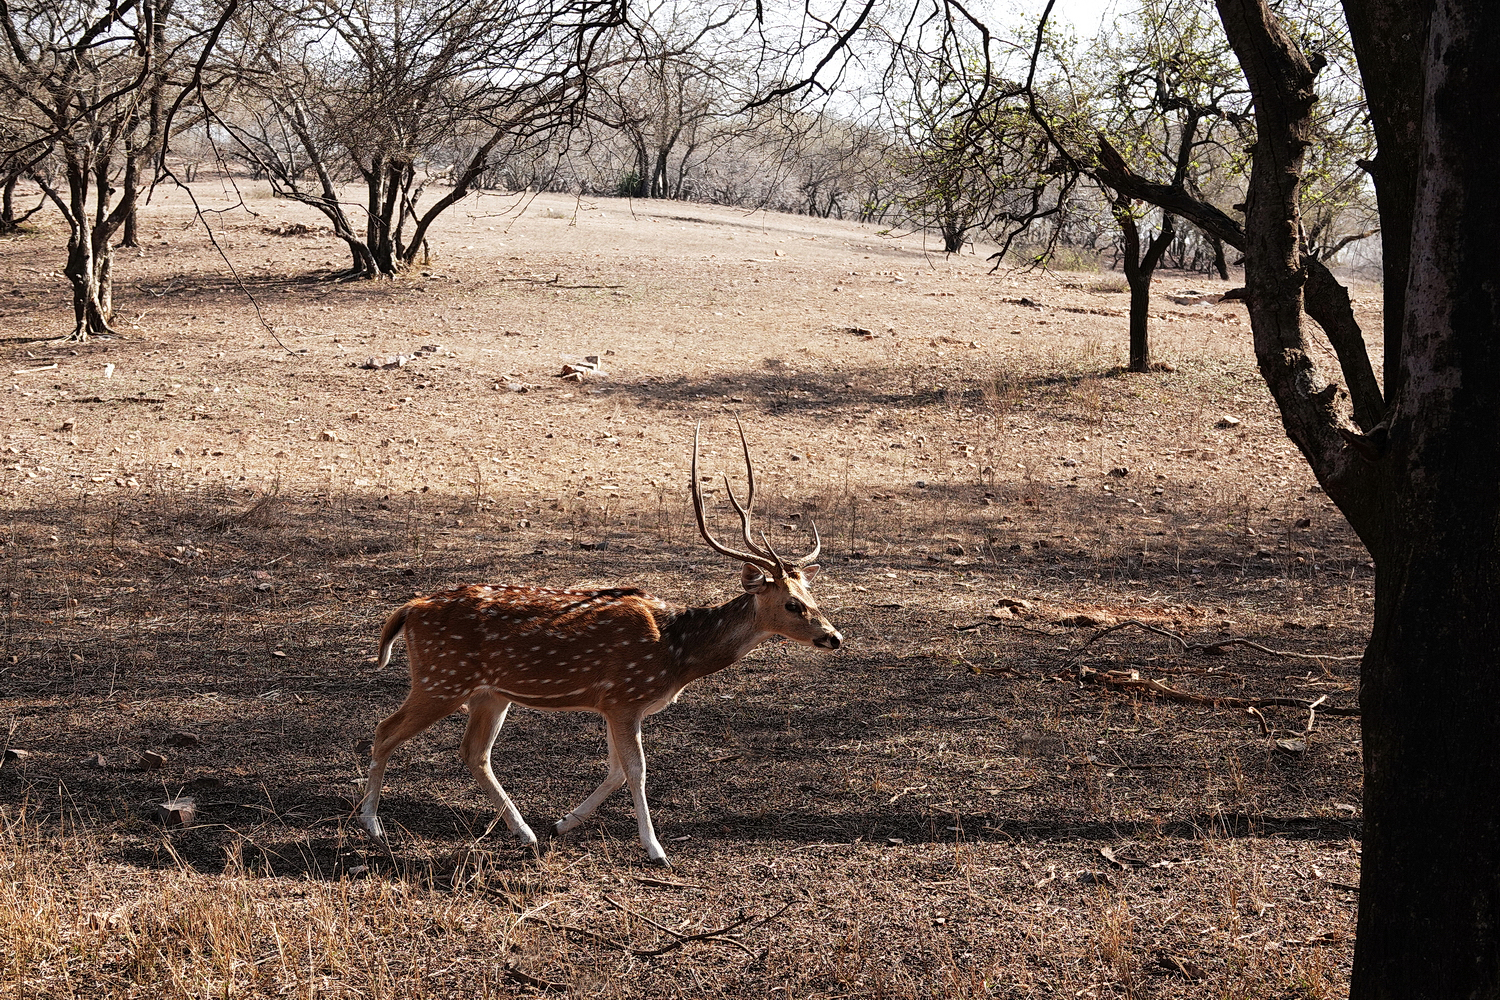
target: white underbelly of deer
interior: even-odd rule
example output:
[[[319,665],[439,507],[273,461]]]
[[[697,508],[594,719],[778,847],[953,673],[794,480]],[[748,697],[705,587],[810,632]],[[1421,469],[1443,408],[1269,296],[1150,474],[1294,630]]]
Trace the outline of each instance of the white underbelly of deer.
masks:
[[[510,705],[599,713],[606,721],[610,771],[596,790],[554,826],[563,833],[587,819],[609,795],[628,783],[636,813],[640,838],[651,861],[666,864],[666,856],[655,835],[646,800],[641,721],[672,703],[689,682],[729,666],[773,634],[827,649],[838,649],[843,639],[818,610],[810,591],[818,548],[793,563],[750,541],[749,512],[754,497],[753,472],[750,476],[750,498],[743,508],[728,494],[741,518],[747,550],[731,549],[717,542],[707,530],[697,483],[695,437],[692,496],[703,536],[719,552],[743,560],[742,595],[718,607],[674,608],[636,588],[589,591],[508,586],[467,586],[415,599],[389,616],[381,635],[380,666],[388,664],[396,637],[405,635],[411,674],[410,693],[397,711],[376,727],[369,776],[359,813],[361,825],[374,838],[386,836],[377,814],[385,768],[394,749],[467,703],[470,714],[459,752],[511,831],[528,844],[537,839],[493,773],[490,754]]]

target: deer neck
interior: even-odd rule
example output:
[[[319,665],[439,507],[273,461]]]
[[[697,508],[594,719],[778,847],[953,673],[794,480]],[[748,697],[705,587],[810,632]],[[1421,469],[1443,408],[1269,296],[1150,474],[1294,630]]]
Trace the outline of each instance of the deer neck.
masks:
[[[675,667],[685,683],[729,667],[772,635],[756,627],[753,595],[745,594],[720,606],[675,609],[661,627],[662,639],[667,645]]]

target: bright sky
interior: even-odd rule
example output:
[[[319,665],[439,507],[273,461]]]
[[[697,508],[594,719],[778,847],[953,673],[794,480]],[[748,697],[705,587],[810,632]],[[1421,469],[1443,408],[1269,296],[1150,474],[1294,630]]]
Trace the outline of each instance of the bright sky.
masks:
[[[1102,22],[1107,18],[1112,23],[1116,16],[1129,16],[1138,6],[1130,0],[1057,0],[1053,10],[1053,18],[1071,23],[1080,39],[1093,38],[1098,32]],[[1028,14],[1033,21],[1045,7],[1045,0],[1020,0],[1017,6]]]

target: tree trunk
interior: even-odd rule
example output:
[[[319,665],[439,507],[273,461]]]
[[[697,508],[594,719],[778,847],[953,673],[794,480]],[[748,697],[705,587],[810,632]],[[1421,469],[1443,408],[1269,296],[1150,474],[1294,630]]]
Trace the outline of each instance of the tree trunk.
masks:
[[[1384,358],[1399,358],[1411,253],[1412,214],[1417,185],[1423,79],[1422,50],[1433,5],[1431,0],[1345,0],[1344,5],[1379,151],[1370,168],[1381,225],[1384,319]],[[1399,387],[1400,369],[1388,361],[1385,373],[1385,395],[1393,399]],[[1494,101],[1492,93],[1483,99]]]
[[[363,168],[367,187],[365,242],[369,262],[373,265],[373,272],[367,273],[368,277],[395,274],[395,267],[389,229],[389,209],[392,184],[391,171],[392,165],[384,155],[374,155],[368,168]]]
[[[107,172],[102,169],[90,169],[91,149],[68,146],[62,151],[68,184],[66,195],[50,187],[43,187],[69,223],[70,230],[67,262],[63,271],[72,286],[76,324],[69,340],[84,341],[91,336],[113,332],[108,324],[112,316],[112,248],[110,242],[119,215],[107,212],[109,195]],[[105,186],[94,190],[90,184],[97,178],[103,178]]]
[[[1122,231],[1122,254],[1123,268],[1131,295],[1129,309],[1129,371],[1143,373],[1150,371],[1149,320],[1150,285],[1153,273],[1174,237],[1174,216],[1164,213],[1161,228],[1142,254],[1139,228],[1128,196],[1117,195],[1111,208]]]
[[[112,314],[112,248],[108,239],[96,240],[97,230],[85,226],[84,231],[70,238],[68,257],[64,272],[72,285],[75,316],[75,328],[71,339],[82,341],[91,336],[113,332],[108,324]]]
[[[3,184],[0,188],[0,234],[8,234],[17,232],[19,228],[14,206],[14,192],[20,178],[17,174],[10,174],[5,177]]]
[[[651,160],[643,140],[636,140],[635,145],[636,167],[635,189],[632,193],[636,198],[650,198],[651,172]]]
[[[1365,762],[1365,818],[1358,934],[1351,994],[1354,998],[1500,997],[1500,651],[1500,488],[1500,287],[1500,189],[1494,182],[1494,164],[1500,151],[1500,61],[1493,57],[1494,38],[1500,37],[1500,7],[1485,0],[1447,0],[1436,5],[1429,31],[1416,186],[1400,365],[1400,394],[1384,458],[1388,540],[1379,553],[1375,626],[1364,663],[1361,697]]]
[[[1149,371],[1151,363],[1149,340],[1149,302],[1150,276],[1126,278],[1130,289],[1129,316],[1129,350],[1128,371],[1142,373]]]
[[[651,196],[655,198],[667,198],[671,196],[668,188],[668,150],[660,149],[657,153],[651,176]]]
[[[1215,237],[1209,237],[1214,253],[1214,260],[1213,265],[1221,280],[1229,281],[1229,273],[1225,254],[1223,241]]]
[[[128,206],[124,221],[122,238],[120,247],[139,248],[137,222],[137,201],[136,194],[139,182],[138,171],[138,155],[133,146],[127,143],[122,187]]]
[[[1300,199],[1303,163],[1315,100],[1314,68],[1286,34],[1263,0],[1217,0],[1222,22],[1253,95],[1256,126],[1243,232],[1233,225],[1225,231],[1226,242],[1241,239],[1245,253],[1246,297],[1256,355],[1261,372],[1276,401],[1288,437],[1300,448],[1321,484],[1372,553],[1378,553],[1387,525],[1382,512],[1378,471],[1346,444],[1352,426],[1343,389],[1319,370],[1313,339],[1303,325],[1303,309],[1322,308],[1327,292],[1314,293],[1308,277],[1322,267],[1301,254]],[[1357,368],[1354,358],[1346,356],[1346,337],[1361,338],[1356,324],[1351,332],[1341,328],[1338,314],[1317,316],[1344,363]],[[1383,409],[1369,366],[1351,386],[1356,402],[1369,391],[1375,395],[1365,405]]]

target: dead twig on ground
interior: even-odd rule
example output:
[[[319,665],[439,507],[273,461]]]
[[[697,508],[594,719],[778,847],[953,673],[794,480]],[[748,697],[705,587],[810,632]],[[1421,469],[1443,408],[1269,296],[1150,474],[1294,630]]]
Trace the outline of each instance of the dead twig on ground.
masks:
[[[507,980],[547,992],[567,992],[570,988],[569,984],[540,979],[530,975],[519,969],[514,961],[506,963],[501,970],[503,975]]]
[[[1072,666],[1089,646],[1104,635],[1129,627],[1136,627],[1148,632],[1168,638],[1176,643],[1186,652],[1217,652],[1228,646],[1242,645],[1276,657],[1311,660],[1319,663],[1332,662],[1348,662],[1362,659],[1363,654],[1347,655],[1315,654],[1273,649],[1248,639],[1240,638],[1230,638],[1204,643],[1191,643],[1185,638],[1172,630],[1149,624],[1136,619],[1129,619],[1101,628],[1075,648],[1064,666]]]
[[[518,282],[564,289],[620,289],[626,287],[621,284],[582,284],[562,285],[560,274],[552,278],[544,279],[533,277],[502,277],[494,279],[501,282]]]
[[[609,905],[642,921],[676,939],[661,948],[650,950],[632,950],[637,956],[648,957],[663,954],[693,941],[712,941],[728,944],[738,948],[751,957],[757,957],[755,952],[741,942],[724,936],[729,932],[751,921],[755,917],[742,913],[739,918],[719,929],[691,934],[684,934],[666,926],[645,915],[627,907],[607,895],[603,897]]]
[[[548,929],[565,933],[572,933],[612,948],[634,954],[640,954],[627,944],[585,928],[570,924],[556,924],[546,920],[537,919],[537,922]]]
[[[1060,630],[1041,628],[1020,623],[995,619],[997,620],[983,620],[965,625],[951,625],[952,630],[960,632],[971,631],[987,626],[1025,631],[1050,636],[1055,636],[1063,634]]]
[[[639,957],[654,957],[665,954],[690,943],[709,941],[727,944],[737,948],[753,958],[762,957],[742,943],[727,936],[730,932],[745,926],[758,927],[775,919],[792,906],[790,902],[771,915],[763,917],[742,913],[737,919],[722,927],[692,934],[685,934],[668,927],[620,903],[606,895],[604,900],[615,908],[639,919],[674,939],[660,948],[644,949],[573,924],[558,924],[526,914],[522,918],[530,917],[549,929],[566,933],[572,933],[608,947]]]
[[[1076,674],[1078,680],[1118,689],[1144,690],[1176,702],[1234,708],[1293,707],[1311,711],[1327,699],[1325,695],[1314,701],[1288,697],[1245,698],[1221,695],[1207,695],[1179,690],[1140,675],[1138,671],[1112,670],[1102,671],[1081,665]],[[1359,708],[1328,706],[1322,709],[1328,715],[1357,717],[1361,714]]]

